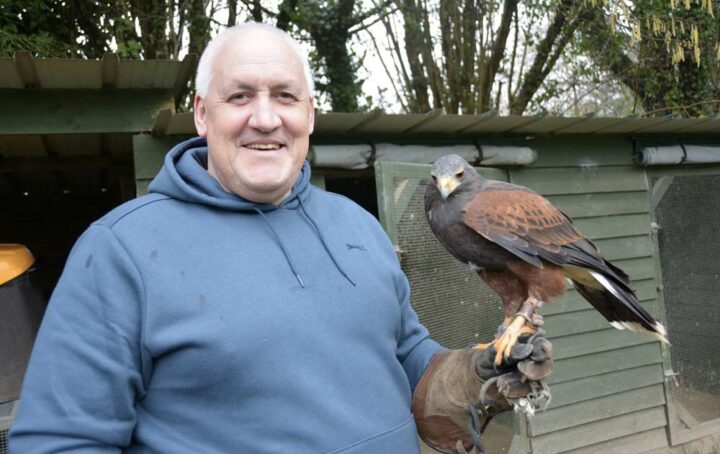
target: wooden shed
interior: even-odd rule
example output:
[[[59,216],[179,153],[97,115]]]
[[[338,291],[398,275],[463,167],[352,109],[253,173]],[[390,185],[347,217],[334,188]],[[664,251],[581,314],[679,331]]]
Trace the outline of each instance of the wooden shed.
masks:
[[[720,220],[720,119],[553,117],[546,116],[444,115],[439,113],[398,115],[371,113],[317,115],[310,156],[314,184],[347,195],[378,216],[396,247],[413,289],[412,303],[435,339],[449,347],[462,347],[472,341],[490,339],[502,318],[498,300],[467,267],[456,262],[433,238],[422,214],[422,195],[429,176],[429,162],[448,152],[464,155],[488,176],[525,185],[548,197],[574,219],[578,229],[594,240],[605,256],[627,271],[642,304],[668,327],[672,346],[668,348],[646,336],[615,330],[573,291],[543,309],[548,333],[555,347],[556,367],[549,383],[554,397],[548,409],[529,418],[507,413],[493,422],[485,435],[490,452],[535,453],[609,453],[670,452],[671,448],[720,436],[720,361],[713,348],[720,339],[720,307],[713,300],[713,291],[720,288],[720,249],[715,226]],[[0,62],[0,86],[9,109],[0,109],[0,198],[13,208],[1,224],[0,242],[23,241],[42,259],[46,249],[53,263],[61,263],[72,241],[91,220],[130,197],[145,192],[171,145],[195,134],[191,113],[175,114],[175,104],[191,70],[191,62],[47,61],[72,74],[73,81],[93,79],[93,87],[71,88],[43,82],[45,61],[18,58]],[[162,70],[174,72],[160,88],[153,85]],[[42,202],[35,203],[31,197],[38,187],[46,188]],[[124,70],[146,76],[123,80]],[[33,235],[21,236],[45,222]],[[58,218],[48,223],[49,212]],[[74,200],[71,194],[87,194]]]
[[[132,138],[135,133],[152,129],[159,111],[173,108],[187,90],[188,81],[194,69],[196,58],[190,57],[183,61],[123,61],[113,54],[108,54],[101,60],[33,59],[26,53],[17,53],[14,58],[0,58],[0,201],[2,205],[0,228],[0,243],[16,242],[28,245],[39,260],[37,275],[46,293],[52,289],[70,248],[79,234],[94,220],[113,207],[135,196]]]

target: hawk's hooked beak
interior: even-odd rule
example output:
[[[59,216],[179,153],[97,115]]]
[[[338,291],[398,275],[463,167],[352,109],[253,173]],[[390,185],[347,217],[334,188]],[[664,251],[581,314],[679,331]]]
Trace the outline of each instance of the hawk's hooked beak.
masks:
[[[446,200],[447,198],[460,184],[459,179],[454,176],[442,176],[437,179],[437,186],[443,199]]]

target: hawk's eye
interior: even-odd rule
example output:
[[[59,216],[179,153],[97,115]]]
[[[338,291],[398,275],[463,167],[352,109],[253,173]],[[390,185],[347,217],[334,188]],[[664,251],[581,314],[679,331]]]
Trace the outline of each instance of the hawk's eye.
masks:
[[[464,171],[461,171],[456,174],[456,176],[459,180],[460,179],[463,177],[464,173]]]
[[[437,177],[435,175],[431,175],[432,180],[435,182],[437,182]]]

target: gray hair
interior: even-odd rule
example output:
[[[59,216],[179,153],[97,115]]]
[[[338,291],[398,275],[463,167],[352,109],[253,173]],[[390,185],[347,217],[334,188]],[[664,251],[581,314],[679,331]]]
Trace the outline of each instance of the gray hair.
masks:
[[[307,54],[297,41],[284,31],[271,25],[255,22],[247,22],[227,28],[214,37],[207,45],[201,56],[197,69],[195,85],[196,85],[196,92],[199,97],[205,98],[212,78],[214,59],[228,39],[240,32],[256,30],[263,30],[268,31],[285,40],[296,53],[302,62],[303,70],[306,80],[310,97],[314,97],[314,83]]]

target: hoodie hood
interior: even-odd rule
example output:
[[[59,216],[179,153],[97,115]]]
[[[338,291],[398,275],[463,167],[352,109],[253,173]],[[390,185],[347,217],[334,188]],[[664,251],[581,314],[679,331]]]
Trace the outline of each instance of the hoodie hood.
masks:
[[[172,198],[192,203],[207,205],[226,210],[235,211],[270,211],[279,207],[275,205],[252,202],[236,194],[227,192],[207,170],[208,157],[207,140],[201,136],[180,143],[167,153],[162,169],[149,186],[148,192],[163,194]],[[301,198],[304,202],[309,195],[309,183],[311,172],[309,164],[305,161],[300,174],[294,184],[290,195],[279,206],[295,205]]]

